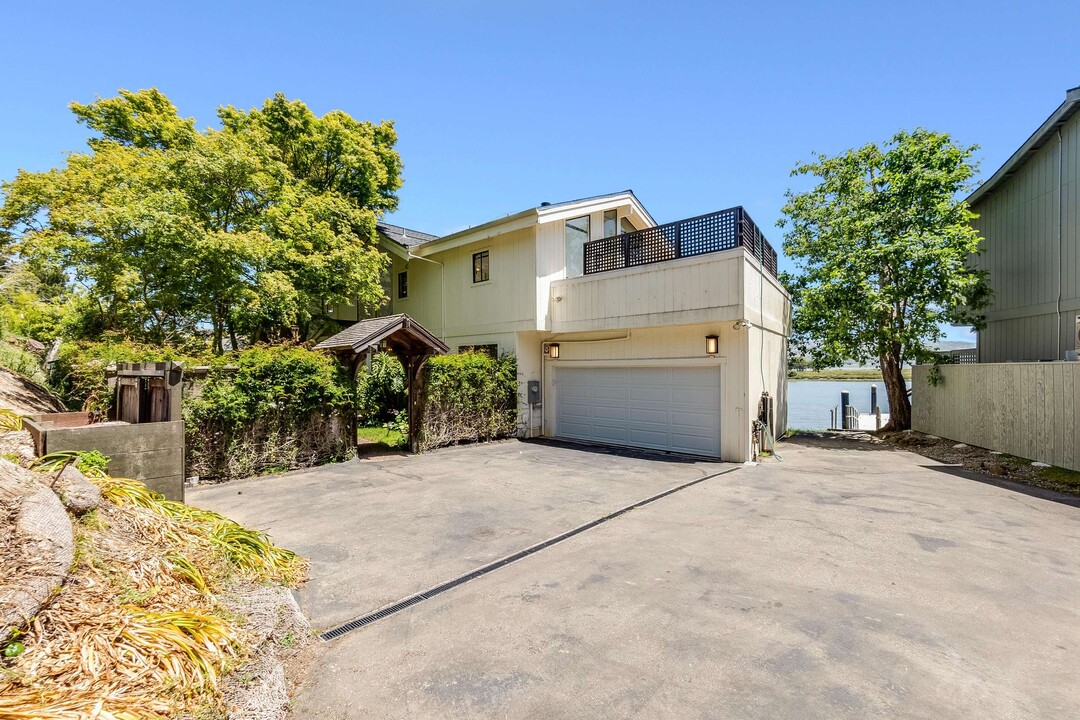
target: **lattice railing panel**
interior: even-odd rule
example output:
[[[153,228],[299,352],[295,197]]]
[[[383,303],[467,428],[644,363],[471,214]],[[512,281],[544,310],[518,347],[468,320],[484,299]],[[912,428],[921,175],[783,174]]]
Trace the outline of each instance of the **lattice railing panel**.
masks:
[[[631,266],[643,265],[673,259],[680,257],[679,246],[679,229],[677,224],[668,224],[626,234],[627,260],[626,265]]]
[[[760,260],[765,268],[776,277],[777,271],[777,254],[754,223],[740,206],[710,214],[585,243],[583,248],[584,274],[591,274],[727,250],[741,246]]]
[[[583,250],[584,258],[583,270],[585,274],[609,271],[626,267],[625,239],[627,235],[619,235],[586,243]]]
[[[732,249],[739,245],[739,239],[737,235],[737,211],[725,211],[720,213],[713,214],[687,220],[681,223],[681,244],[682,256],[690,256]]]

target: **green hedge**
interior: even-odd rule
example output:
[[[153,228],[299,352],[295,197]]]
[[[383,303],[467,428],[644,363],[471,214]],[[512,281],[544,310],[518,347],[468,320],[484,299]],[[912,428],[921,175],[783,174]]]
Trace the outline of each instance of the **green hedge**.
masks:
[[[205,478],[229,479],[314,465],[348,458],[354,448],[354,390],[347,370],[331,356],[299,347],[260,346],[216,358],[205,380],[197,384],[184,405],[185,430],[188,438],[188,473]]]
[[[204,364],[210,368],[204,379],[185,374],[183,411],[187,449],[187,474],[213,479],[230,479],[275,470],[303,467],[349,457],[353,448],[355,391],[347,370],[333,358],[320,352],[293,346],[258,346],[217,357],[195,356],[176,348],[133,343],[64,342],[52,374],[53,383],[69,406],[105,415],[112,401],[105,378],[105,367],[115,362],[183,361],[188,368]]]
[[[455,355],[436,356],[426,361],[424,373],[424,407],[421,432],[421,450],[462,442],[477,442],[515,435],[517,427],[517,398],[518,390],[516,358],[510,354],[497,359],[483,353],[462,353]]]

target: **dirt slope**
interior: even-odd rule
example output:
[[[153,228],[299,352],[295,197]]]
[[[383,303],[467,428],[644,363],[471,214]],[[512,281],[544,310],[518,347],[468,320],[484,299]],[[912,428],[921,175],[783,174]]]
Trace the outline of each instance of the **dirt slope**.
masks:
[[[66,408],[47,390],[33,382],[4,368],[0,367],[0,408],[9,408],[21,414],[33,414],[62,411]]]

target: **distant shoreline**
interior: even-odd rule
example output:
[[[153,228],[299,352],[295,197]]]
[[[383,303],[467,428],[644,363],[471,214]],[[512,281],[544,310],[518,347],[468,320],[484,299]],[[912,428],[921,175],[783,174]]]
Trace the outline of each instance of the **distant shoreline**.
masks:
[[[864,381],[877,381],[883,383],[881,372],[875,369],[848,369],[841,368],[816,371],[808,370],[794,371],[789,374],[789,380],[810,380],[833,381],[855,380]],[[903,370],[904,379],[911,381],[911,370],[907,368]]]

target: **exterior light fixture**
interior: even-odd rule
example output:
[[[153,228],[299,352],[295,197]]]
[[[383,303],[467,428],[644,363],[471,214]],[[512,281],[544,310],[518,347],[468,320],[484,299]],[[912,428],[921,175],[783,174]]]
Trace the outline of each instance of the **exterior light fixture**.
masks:
[[[734,330],[747,329],[751,327],[751,323],[745,320],[739,320],[734,323],[733,328]]]
[[[719,348],[719,335],[706,335],[706,353],[710,355],[714,355],[718,354]]]
[[[549,358],[554,360],[559,358],[559,351],[560,347],[558,343],[547,344],[547,351]]]

